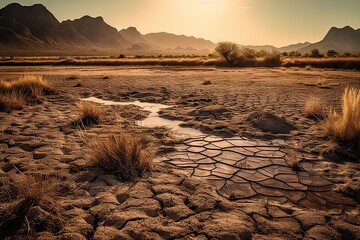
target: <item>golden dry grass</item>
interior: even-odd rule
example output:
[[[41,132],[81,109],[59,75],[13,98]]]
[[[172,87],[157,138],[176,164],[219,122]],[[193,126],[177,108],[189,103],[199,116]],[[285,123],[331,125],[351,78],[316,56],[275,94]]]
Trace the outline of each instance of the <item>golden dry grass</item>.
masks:
[[[324,104],[320,97],[312,96],[306,100],[304,108],[305,116],[309,118],[318,119],[324,119]]]
[[[30,75],[23,75],[18,79],[10,81],[0,81],[0,110],[7,111],[11,109],[17,109],[22,107],[25,102],[30,103],[37,103],[42,101],[43,95],[52,93],[53,90],[50,84],[40,76]]]
[[[360,69],[360,58],[358,57],[339,57],[335,58],[294,58],[296,59],[291,58],[287,58],[282,60],[282,66],[285,67],[309,67],[307,66],[318,68],[325,68],[346,69]]]
[[[52,178],[46,175],[38,173],[32,174],[13,174],[9,176],[8,181],[4,184],[7,188],[8,198],[27,199],[31,200],[33,206],[39,205],[45,198],[49,199],[55,196],[57,185],[58,187],[58,182]]]
[[[7,175],[0,183],[0,203],[4,204],[0,206],[0,238],[5,240],[9,236],[19,236],[19,239],[31,239],[31,233],[33,228],[47,228],[60,230],[62,227],[62,220],[54,215],[57,211],[56,199],[57,195],[56,189],[58,188],[59,182],[53,178],[39,173],[27,174],[16,174],[12,173]],[[36,207],[46,211],[46,218],[42,218],[33,214]]]
[[[295,151],[294,150],[290,150],[286,157],[285,156],[285,160],[290,167],[296,172],[298,172],[302,170],[302,167],[301,167],[299,159]]]
[[[8,112],[11,110],[18,110],[22,109],[25,102],[24,96],[20,94],[12,93],[4,93],[0,92],[0,111],[3,111]]]
[[[335,110],[330,110],[330,113],[324,121],[323,126],[328,136],[344,142],[357,142],[360,138],[360,90],[352,87],[347,87],[344,92],[342,99],[342,113],[338,114]]]
[[[91,144],[91,163],[95,166],[100,166],[108,171],[117,175],[122,180],[130,180],[136,177],[140,177],[143,172],[152,170],[152,157],[148,150],[144,146],[139,137],[126,133],[121,133],[115,136],[114,135],[105,140],[98,140]]]
[[[86,126],[88,126],[92,124],[99,124],[101,121],[103,117],[103,111],[100,105],[98,105],[98,104],[86,101],[81,101],[83,102],[78,103],[78,107],[80,112],[80,123]]]

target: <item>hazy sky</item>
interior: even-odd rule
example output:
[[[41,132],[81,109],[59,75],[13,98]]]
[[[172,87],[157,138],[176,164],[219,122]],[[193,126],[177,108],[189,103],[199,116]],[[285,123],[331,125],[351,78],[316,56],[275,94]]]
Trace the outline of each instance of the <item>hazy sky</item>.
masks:
[[[205,38],[215,42],[227,40],[249,45],[271,44],[276,46],[280,46],[307,41],[315,42],[321,40],[332,26],[341,27],[348,25],[356,29],[360,27],[360,0],[100,0],[21,0],[17,2],[23,5],[31,5],[35,3],[42,3],[52,12],[59,21],[78,18],[84,15],[97,16],[102,16],[107,23],[119,29],[135,26],[142,33],[159,32],[164,31],[178,34],[182,34]],[[14,1],[0,0],[0,8]]]

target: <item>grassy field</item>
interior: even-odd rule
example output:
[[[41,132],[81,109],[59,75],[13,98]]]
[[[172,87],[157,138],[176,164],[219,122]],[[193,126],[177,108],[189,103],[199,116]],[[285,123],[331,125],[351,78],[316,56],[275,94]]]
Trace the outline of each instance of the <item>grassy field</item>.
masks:
[[[3,57],[0,61],[0,66],[37,66],[57,65],[92,66],[205,66],[226,67],[230,66],[225,61],[219,58],[204,56],[167,56],[161,57],[140,55],[142,56],[131,56],[122,58],[102,56],[96,57],[21,57]],[[232,67],[297,67],[306,68],[306,67],[339,69],[360,70],[360,57],[347,57],[325,58],[311,58],[305,57],[295,58],[283,57],[279,58],[272,55],[271,55],[260,58],[241,58],[234,63]]]

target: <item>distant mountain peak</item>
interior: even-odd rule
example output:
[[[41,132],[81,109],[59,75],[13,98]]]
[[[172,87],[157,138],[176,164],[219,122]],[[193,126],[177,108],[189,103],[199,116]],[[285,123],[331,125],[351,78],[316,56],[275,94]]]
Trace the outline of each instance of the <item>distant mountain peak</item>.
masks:
[[[132,26],[129,27],[125,30],[131,31],[138,32],[137,28]]]
[[[310,46],[300,49],[301,52],[306,53],[310,52],[311,50],[315,48],[320,50],[320,52],[325,53],[329,50],[334,50],[341,53],[347,52],[351,52],[356,53],[360,52],[360,31],[353,28],[349,26],[345,26],[341,28],[336,27],[332,27],[321,41],[310,45]]]
[[[87,15],[84,16],[77,20],[88,21],[92,21],[96,22],[94,21],[100,22],[104,22],[104,21],[103,17],[99,16],[98,17],[94,17]]]

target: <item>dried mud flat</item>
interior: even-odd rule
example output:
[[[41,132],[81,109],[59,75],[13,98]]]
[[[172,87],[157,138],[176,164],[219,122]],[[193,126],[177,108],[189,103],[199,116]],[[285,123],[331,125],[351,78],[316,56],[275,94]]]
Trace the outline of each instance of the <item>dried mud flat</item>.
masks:
[[[56,201],[57,215],[53,216],[43,209],[36,209],[32,211],[36,218],[50,219],[54,226],[41,228],[31,233],[31,237],[37,239],[360,239],[359,195],[360,167],[357,150],[335,146],[325,138],[319,122],[305,117],[303,109],[306,100],[312,96],[320,97],[327,105],[339,108],[344,87],[349,85],[358,86],[360,73],[356,71],[345,71],[290,69],[243,69],[181,68],[151,67],[147,68],[121,67],[1,67],[2,79],[16,78],[19,74],[41,74],[54,85],[59,93],[47,97],[43,103],[8,113],[0,112],[0,177],[4,179],[13,172],[33,173],[38,172],[49,174],[60,180],[59,195]],[[95,139],[100,139],[120,131],[133,132],[147,137],[158,151],[153,172],[131,182],[121,182],[113,175],[89,165],[89,143]],[[88,97],[124,102],[135,101],[152,102],[174,106],[161,111],[160,115],[165,118],[184,121],[184,126],[201,130],[206,135],[181,141],[165,128],[149,128],[136,126],[135,121],[147,117],[147,113],[135,105],[115,106],[103,106],[105,118],[101,124],[83,129],[75,128],[71,124],[80,117],[75,102]],[[295,172],[285,160],[292,150],[300,161],[302,171]],[[204,81],[211,81],[209,85],[203,85]]]

